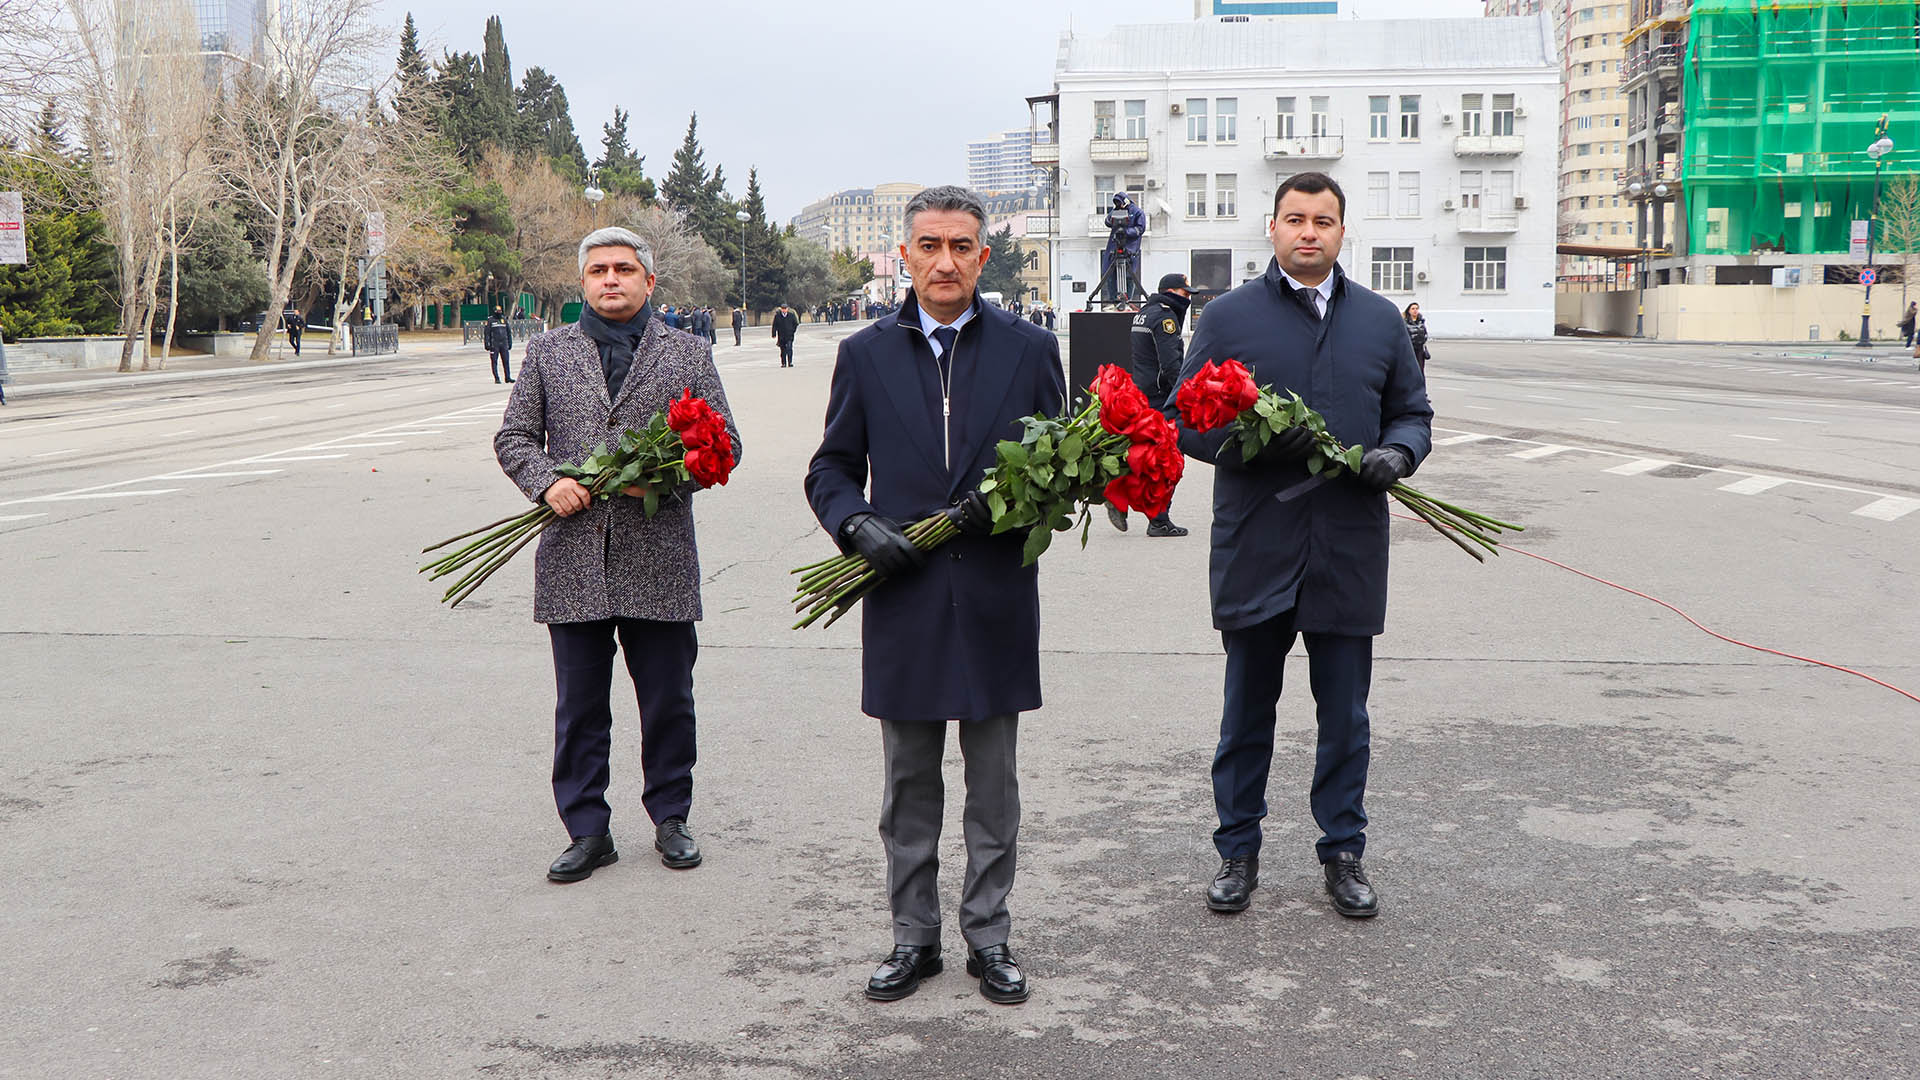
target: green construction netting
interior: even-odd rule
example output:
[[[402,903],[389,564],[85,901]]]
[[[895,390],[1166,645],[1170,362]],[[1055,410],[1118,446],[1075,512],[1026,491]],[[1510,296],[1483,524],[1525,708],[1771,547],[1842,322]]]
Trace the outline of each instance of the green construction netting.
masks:
[[[1897,150],[1884,160],[1884,180],[1920,169],[1920,3],[1867,0],[1758,4],[1745,0],[1698,0],[1692,5],[1685,64],[1682,185],[1687,208],[1690,251],[1714,255],[1772,251],[1844,255],[1848,251],[1851,220],[1867,218],[1876,171],[1866,151],[1884,114]]]

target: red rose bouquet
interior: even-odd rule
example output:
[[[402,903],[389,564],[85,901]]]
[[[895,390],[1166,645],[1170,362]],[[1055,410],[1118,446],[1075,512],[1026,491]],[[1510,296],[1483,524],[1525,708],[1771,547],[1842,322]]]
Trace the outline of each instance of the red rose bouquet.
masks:
[[[623,494],[638,496],[648,519],[658,512],[662,490],[671,495],[688,483],[703,488],[726,484],[736,460],[724,418],[689,388],[662,413],[656,412],[644,430],[627,430],[611,451],[602,443],[583,463],[558,465],[557,474],[580,482],[595,499],[608,499]],[[424,548],[428,553],[477,536],[463,547],[420,568],[435,580],[463,570],[467,571],[444,592],[442,599],[455,607],[522,548],[541,534],[559,515],[543,501],[536,508]]]
[[[1110,364],[1099,369],[1087,406],[1067,417],[1023,417],[1021,439],[1000,441],[996,449],[996,463],[977,486],[993,518],[995,534],[1027,528],[1023,562],[1031,565],[1049,548],[1053,533],[1080,526],[1085,547],[1091,504],[1104,502],[1157,517],[1166,511],[1184,468],[1175,426],[1148,401],[1124,370]],[[858,554],[847,554],[796,569],[801,578],[794,599],[796,611],[805,615],[793,628],[802,629],[826,615],[829,626],[881,583],[882,577]],[[908,526],[905,531],[916,547],[931,551],[959,533],[943,511]]]
[[[1223,363],[1207,362],[1177,390],[1174,401],[1186,426],[1200,432],[1231,428],[1222,452],[1238,443],[1243,461],[1251,461],[1277,433],[1302,425],[1314,433],[1314,444],[1305,464],[1310,475],[1336,475],[1342,468],[1358,474],[1365,448],[1344,446],[1327,431],[1324,419],[1294,392],[1283,398],[1270,387],[1257,387],[1245,367],[1231,358]],[[1498,532],[1522,531],[1523,527],[1442,501],[1399,482],[1386,493],[1472,556],[1484,563],[1486,552],[1498,554]]]

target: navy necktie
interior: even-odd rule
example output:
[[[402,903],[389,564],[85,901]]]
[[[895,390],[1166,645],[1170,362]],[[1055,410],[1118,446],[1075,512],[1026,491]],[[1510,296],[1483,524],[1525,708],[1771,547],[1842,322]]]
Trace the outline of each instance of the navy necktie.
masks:
[[[1317,301],[1319,295],[1317,289],[1310,287],[1300,287],[1295,291],[1305,305],[1309,314],[1317,321],[1321,318],[1320,311]]]
[[[957,329],[947,326],[940,326],[933,331],[932,336],[940,345],[941,350],[938,360],[943,378],[951,378],[951,361],[957,336]]]

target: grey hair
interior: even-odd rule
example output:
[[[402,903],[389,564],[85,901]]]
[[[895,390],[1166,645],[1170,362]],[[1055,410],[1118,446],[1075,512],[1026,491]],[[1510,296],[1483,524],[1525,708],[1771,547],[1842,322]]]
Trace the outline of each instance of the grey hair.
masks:
[[[655,274],[653,253],[647,241],[628,229],[616,226],[597,229],[587,235],[580,243],[578,256],[580,273],[584,274],[587,263],[588,252],[595,247],[624,246],[632,249],[641,265],[649,275]]]
[[[924,189],[912,197],[906,205],[903,213],[907,244],[911,245],[914,217],[922,211],[962,211],[972,214],[979,222],[978,243],[984,248],[987,243],[987,211],[981,198],[970,189],[956,185],[942,185]]]

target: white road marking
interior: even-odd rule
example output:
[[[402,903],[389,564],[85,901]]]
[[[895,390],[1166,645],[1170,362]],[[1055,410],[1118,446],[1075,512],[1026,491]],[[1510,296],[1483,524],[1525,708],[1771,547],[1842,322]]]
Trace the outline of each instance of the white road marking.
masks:
[[[155,433],[154,437],[161,438],[177,437],[194,433],[196,429],[184,429],[179,431],[160,433]]]
[[[1748,435],[1737,433],[1729,433],[1731,437],[1746,439],[1756,441],[1764,441],[1775,442],[1780,441],[1778,438]]]
[[[1771,416],[1768,419],[1777,421],[1788,422],[1814,424],[1824,424],[1828,423],[1827,421],[1802,418]]]
[[[252,418],[254,422],[262,422],[278,418],[280,414],[270,414]]]
[[[48,495],[14,501],[25,502],[67,501],[142,496],[171,493],[180,490],[176,488],[148,489],[125,491],[108,491]]]
[[[1755,475],[1721,486],[1719,490],[1730,493],[1747,495],[1760,493],[1789,482],[1783,478]]]
[[[64,449],[45,452],[31,455],[32,458],[41,458],[61,455],[79,452],[77,448],[73,449]]]
[[[282,455],[263,456],[243,459],[243,463],[252,463],[291,462],[336,459],[348,457],[344,452],[335,454],[319,454],[294,456]]]
[[[1477,405],[1468,405],[1464,408],[1480,411],[1496,411],[1492,407]]]
[[[1627,476],[1637,475],[1654,471],[1675,464],[1671,461],[1658,459],[1639,459],[1602,470],[1611,474]]]
[[[1513,452],[1507,456],[1519,459],[1530,460],[1542,458],[1564,452],[1573,448],[1560,445],[1547,444],[1529,449]]]
[[[1585,421],[1612,424],[1617,424],[1621,421],[1607,419],[1588,417],[1581,417],[1580,419]]]
[[[44,512],[39,513],[6,515],[0,515],[0,522],[24,520],[48,515]]]
[[[180,480],[225,478],[276,474],[285,471],[280,469],[261,469],[257,470],[222,471],[218,472],[187,472],[167,474],[160,479],[176,479]]]
[[[371,434],[401,437],[414,436],[423,436],[443,434],[444,432],[437,430],[382,430]]]
[[[387,447],[405,445],[404,440],[389,441],[346,443],[328,443],[322,448],[344,450]]]
[[[1897,496],[1886,496],[1856,510],[1852,514],[1890,522],[1920,509],[1920,499]]]
[[[1670,407],[1637,404],[1630,407],[1637,409],[1656,411],[1678,411],[1677,409]]]
[[[1560,402],[1566,400],[1562,398],[1546,395],[1531,395],[1523,395],[1530,400],[1535,400],[1553,402]]]
[[[326,405],[325,408],[330,409],[343,408],[347,403],[343,402]]]
[[[1480,441],[1490,438],[1491,436],[1479,433],[1467,433],[1434,440],[1433,446],[1449,446]]]

